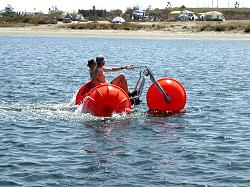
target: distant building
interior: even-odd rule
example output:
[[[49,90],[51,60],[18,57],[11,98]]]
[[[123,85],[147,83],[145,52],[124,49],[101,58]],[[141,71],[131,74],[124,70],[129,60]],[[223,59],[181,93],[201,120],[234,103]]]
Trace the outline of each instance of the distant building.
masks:
[[[148,16],[146,16],[146,11],[144,10],[134,10],[131,17],[132,20],[144,20],[148,18]]]

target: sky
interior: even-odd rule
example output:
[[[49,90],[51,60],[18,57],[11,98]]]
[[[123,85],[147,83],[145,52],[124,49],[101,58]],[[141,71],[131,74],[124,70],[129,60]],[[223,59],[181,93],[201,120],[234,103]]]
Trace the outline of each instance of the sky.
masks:
[[[230,8],[234,7],[234,3],[237,1],[240,3],[240,7],[250,7],[250,0],[5,0],[0,0],[0,10],[3,10],[9,3],[14,9],[14,11],[41,11],[47,13],[49,8],[56,7],[60,10],[67,12],[71,12],[76,11],[79,9],[91,9],[95,4],[96,9],[104,9],[109,10],[116,9],[125,10],[129,7],[138,6],[142,9],[147,9],[150,5],[153,9],[155,8],[159,8],[161,9],[166,8],[168,1],[172,3],[172,7],[179,7],[183,5],[187,7],[217,7],[217,1],[218,1],[218,8]]]

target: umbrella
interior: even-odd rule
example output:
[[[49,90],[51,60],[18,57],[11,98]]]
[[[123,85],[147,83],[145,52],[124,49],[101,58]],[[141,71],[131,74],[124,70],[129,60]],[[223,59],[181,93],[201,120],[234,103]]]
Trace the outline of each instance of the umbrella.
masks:
[[[116,17],[111,21],[114,23],[122,23],[126,21],[121,17]]]

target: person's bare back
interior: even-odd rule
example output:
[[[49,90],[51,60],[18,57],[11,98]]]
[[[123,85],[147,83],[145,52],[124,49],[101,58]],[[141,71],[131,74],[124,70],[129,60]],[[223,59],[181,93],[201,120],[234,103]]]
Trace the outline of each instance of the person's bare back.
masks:
[[[96,77],[95,75],[95,80],[98,84],[102,83],[106,83],[109,81],[107,81],[105,76],[104,73],[103,67],[96,67],[95,71]]]

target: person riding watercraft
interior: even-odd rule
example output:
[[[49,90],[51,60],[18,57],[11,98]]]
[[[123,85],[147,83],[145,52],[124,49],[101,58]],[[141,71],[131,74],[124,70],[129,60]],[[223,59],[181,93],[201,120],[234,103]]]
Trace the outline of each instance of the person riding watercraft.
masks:
[[[125,69],[129,69],[130,66],[118,67],[114,67],[110,68],[104,67],[105,63],[104,57],[100,55],[101,56],[96,57],[96,61],[97,65],[93,72],[93,78],[92,76],[91,81],[95,86],[102,84],[108,83],[110,82],[106,79],[105,72],[113,72]],[[122,74],[120,74],[111,81],[110,83],[118,86],[121,88],[131,97],[135,96],[137,93],[137,91],[129,92],[127,81],[124,75]]]
[[[94,76],[94,71],[97,65],[96,61],[94,59],[90,59],[89,61],[88,59],[87,65],[89,68],[90,79],[92,79]]]

